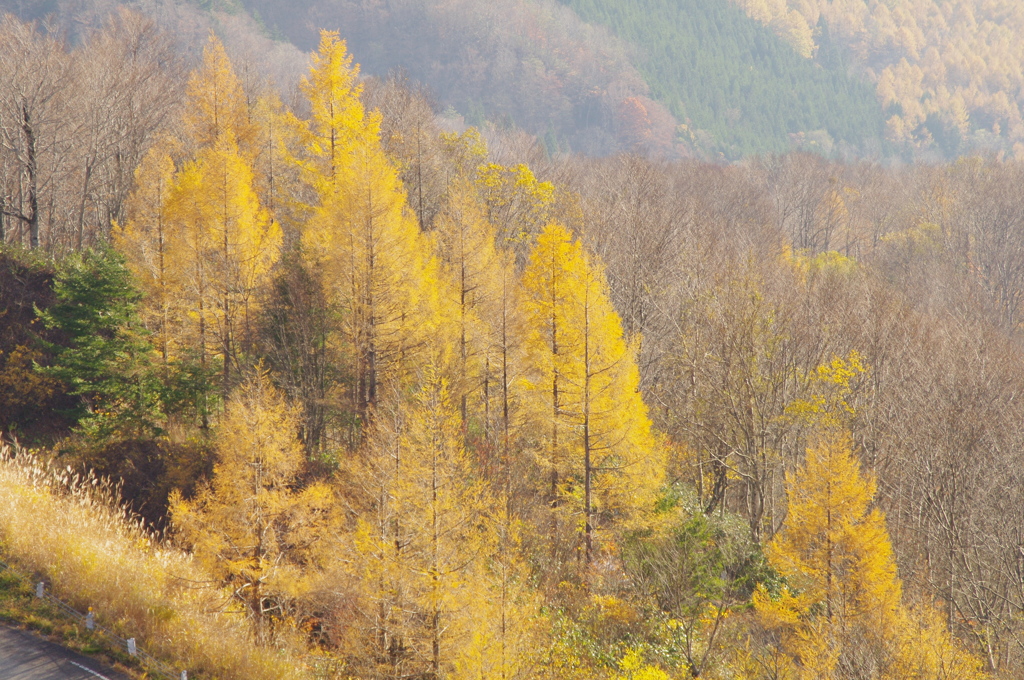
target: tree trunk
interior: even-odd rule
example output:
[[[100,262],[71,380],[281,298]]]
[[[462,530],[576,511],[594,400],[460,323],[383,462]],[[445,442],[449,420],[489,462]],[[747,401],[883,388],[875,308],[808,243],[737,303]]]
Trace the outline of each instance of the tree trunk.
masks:
[[[582,409],[583,413],[584,477],[585,546],[586,565],[592,564],[593,550],[593,541],[592,474],[590,412],[591,366],[589,351],[589,314],[590,310],[589,299],[585,299],[583,339],[584,343],[584,389]],[[585,294],[589,297],[589,280]]]
[[[22,129],[25,136],[27,161],[26,166],[28,177],[28,196],[29,214],[27,218],[30,236],[30,249],[37,249],[39,245],[38,174],[36,152],[36,146],[35,131],[33,127],[27,102],[22,100]]]

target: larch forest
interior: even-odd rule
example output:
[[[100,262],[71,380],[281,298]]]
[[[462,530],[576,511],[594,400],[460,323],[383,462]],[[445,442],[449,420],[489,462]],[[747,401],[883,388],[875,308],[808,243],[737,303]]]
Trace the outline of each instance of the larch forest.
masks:
[[[194,678],[248,679],[565,680],[1006,680],[1024,678],[1024,128],[1015,3],[740,0],[702,3],[496,0],[492,12],[513,11],[505,28],[479,2],[301,3],[204,3],[6,3],[0,38],[0,559]],[[26,587],[0,573],[0,616],[149,677],[72,624],[44,622]],[[734,36],[708,48],[703,32]],[[455,57],[441,53],[472,32]],[[361,48],[375,72],[360,71]]]

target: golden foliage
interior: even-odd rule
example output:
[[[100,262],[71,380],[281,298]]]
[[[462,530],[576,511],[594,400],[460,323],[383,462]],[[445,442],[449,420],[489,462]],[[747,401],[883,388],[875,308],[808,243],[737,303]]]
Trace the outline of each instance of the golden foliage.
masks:
[[[304,592],[317,570],[318,550],[333,499],[331,488],[318,482],[298,489],[298,479],[304,460],[303,449],[297,439],[297,416],[270,383],[267,373],[261,369],[235,392],[215,433],[217,458],[212,481],[200,490],[195,499],[186,502],[177,491],[171,497],[171,516],[177,535],[189,545],[204,568],[227,586],[247,613],[257,645],[269,642],[267,619],[288,615],[287,601]]]
[[[251,120],[247,102],[220,43],[212,37],[204,53],[204,66],[192,74],[183,124],[189,136],[184,151],[177,149],[175,140],[166,139],[152,148],[136,172],[137,188],[129,200],[127,223],[114,229],[114,238],[145,293],[143,317],[154,332],[164,358],[180,358],[185,351],[198,350],[204,367],[209,354],[222,356],[226,390],[232,364],[237,362],[239,336],[244,335],[257,307],[257,292],[266,283],[271,267],[278,260],[283,243],[282,230],[260,203],[251,157],[260,131]],[[174,156],[185,155],[177,165]]]
[[[353,409],[363,420],[378,401],[381,385],[410,383],[416,363],[422,364],[429,350],[452,345],[436,342],[450,328],[441,296],[442,278],[437,260],[431,254],[430,245],[407,208],[405,194],[397,173],[380,146],[378,116],[365,116],[354,84],[356,72],[336,35],[325,32],[305,88],[313,110],[306,152],[311,161],[306,166],[307,180],[319,196],[301,237],[306,256],[323,272],[325,287],[331,299],[344,314],[343,343],[351,348],[355,386],[351,393]]]
[[[352,537],[353,566],[359,585],[364,630],[372,630],[364,657],[389,667],[389,673],[429,673],[436,677],[479,677],[494,673],[507,678],[526,677],[537,627],[538,604],[525,586],[525,568],[517,554],[518,530],[515,521],[495,510],[497,504],[487,484],[478,476],[462,444],[461,421],[443,379],[435,369],[427,368],[421,388],[411,402],[401,405],[394,420],[377,419],[365,460],[356,468],[370,502]]]
[[[487,163],[478,167],[476,184],[486,207],[488,221],[497,229],[500,246],[513,246],[525,244],[551,219],[555,201],[555,188],[552,183],[539,181],[529,167],[523,163],[510,168],[496,163]]]
[[[519,374],[522,359],[519,339],[522,333],[517,276],[511,254],[496,249],[494,228],[486,220],[483,207],[472,184],[464,178],[452,182],[447,204],[437,218],[433,238],[444,276],[455,285],[443,287],[443,292],[452,297],[445,304],[458,313],[455,394],[462,401],[460,411],[467,427],[482,432],[484,440],[494,440],[498,434],[507,434],[518,387],[512,377]]]
[[[871,505],[877,487],[873,476],[863,474],[853,454],[850,436],[832,433],[808,448],[804,464],[787,479],[788,513],[782,531],[765,547],[770,563],[786,581],[774,595],[763,585],[759,585],[752,599],[762,625],[777,636],[779,648],[766,654],[780,669],[780,677],[813,678],[844,678],[872,667],[880,678],[942,678],[948,669],[956,666],[970,678],[980,667],[968,654],[958,648],[934,616],[917,618],[902,604],[902,589],[883,514]]]
[[[639,391],[639,373],[636,362],[637,343],[626,341],[620,318],[609,301],[607,284],[601,265],[590,258],[569,231],[557,224],[548,225],[540,235],[522,279],[524,306],[529,328],[525,341],[528,369],[525,387],[540,429],[542,465],[550,471],[553,490],[579,507],[589,555],[598,512],[612,516],[626,516],[650,503],[664,475],[664,454],[653,438],[648,412]]]
[[[220,140],[228,136],[250,159],[255,147],[258,130],[251,120],[248,103],[245,94],[220,41],[211,33],[204,51],[202,66],[191,74],[187,88],[183,122],[187,138],[194,149],[214,146]]]
[[[161,140],[149,150],[135,171],[136,190],[129,198],[126,210],[130,217],[125,225],[114,225],[111,236],[117,248],[123,254],[138,286],[145,296],[142,308],[143,322],[154,332],[157,345],[166,363],[168,357],[169,323],[174,303],[174,293],[181,285],[172,252],[172,234],[167,212],[168,195],[174,182],[175,166],[167,148],[172,145],[169,140]]]
[[[369,140],[378,141],[380,127],[379,114],[367,116],[360,100],[362,86],[358,83],[359,65],[353,65],[351,55],[347,53],[345,41],[339,39],[338,31],[324,31],[320,33],[319,50],[311,55],[310,73],[301,80],[300,88],[309,101],[311,112],[306,142],[306,150],[311,161],[307,167],[310,179],[322,201],[346,182],[352,180],[349,159],[360,145],[365,145]]]
[[[221,354],[227,371],[235,357],[236,339],[256,310],[256,293],[267,280],[271,267],[278,259],[282,243],[281,229],[260,205],[255,190],[252,170],[230,137],[222,137],[213,147],[202,149],[194,160],[185,164],[177,174],[167,198],[166,213],[171,235],[165,243],[166,256],[176,273],[172,319],[177,326],[172,342],[198,348],[205,354]]]
[[[797,399],[787,406],[786,414],[808,425],[826,429],[831,429],[847,427],[850,422],[857,414],[854,404],[854,394],[858,382],[871,371],[858,350],[851,350],[845,359],[834,355],[831,361],[820,365],[807,376],[811,391],[808,399]]]
[[[637,650],[633,648],[627,650],[619,663],[621,674],[615,676],[615,680],[669,680],[669,675],[664,671],[654,666],[644,664],[642,654]]]

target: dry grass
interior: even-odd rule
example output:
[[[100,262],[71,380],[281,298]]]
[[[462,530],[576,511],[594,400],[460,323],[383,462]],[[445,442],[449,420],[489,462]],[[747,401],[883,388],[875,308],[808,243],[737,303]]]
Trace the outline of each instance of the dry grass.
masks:
[[[273,648],[256,648],[251,643],[248,628],[241,614],[226,608],[227,596],[202,573],[189,556],[158,541],[111,502],[112,496],[97,479],[80,479],[69,470],[54,469],[36,455],[4,446],[0,450],[0,542],[8,558],[24,569],[41,575],[57,595],[82,611],[92,605],[100,622],[126,636],[136,637],[147,650],[190,672],[226,679],[302,678],[300,644],[286,639]]]

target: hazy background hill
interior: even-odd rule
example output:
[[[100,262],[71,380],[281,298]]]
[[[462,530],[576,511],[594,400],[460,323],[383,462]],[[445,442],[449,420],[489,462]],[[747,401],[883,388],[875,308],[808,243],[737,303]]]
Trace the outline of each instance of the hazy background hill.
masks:
[[[830,53],[826,34],[820,60],[807,59],[727,0],[642,0],[634,3],[617,0],[563,0],[585,20],[607,26],[630,43],[642,47],[635,60],[658,101],[664,102],[685,126],[680,133],[700,148],[733,159],[753,153],[782,152],[798,147],[829,154],[842,150],[847,155],[880,154],[884,119],[869,83],[849,75],[842,56]]]
[[[540,136],[550,151],[570,149],[595,154],[634,149],[669,155],[691,154],[733,159],[749,154],[802,148],[859,155],[881,153],[884,119],[870,84],[849,75],[842,59],[812,61],[803,57],[792,46],[728,1],[660,0],[627,3],[616,0],[568,0],[560,4],[551,1],[499,0],[495,2],[415,0],[385,2],[313,0],[286,7],[275,0],[246,0],[246,4],[274,31],[307,49],[313,46],[314,26],[338,26],[367,73],[382,73],[398,67],[430,87],[440,102],[453,106],[473,124],[488,120],[514,123]]]
[[[272,77],[286,93],[295,84],[321,27],[339,30],[367,76],[399,71],[431,92],[436,109],[469,124],[521,128],[538,137],[549,152],[572,151],[600,155],[626,150],[672,157],[691,156],[732,160],[751,154],[802,149],[840,157],[952,157],[970,151],[1024,151],[1024,127],[1020,110],[1024,89],[1024,52],[1013,36],[1024,32],[1024,9],[1009,0],[995,2],[915,0],[893,10],[874,0],[844,2],[780,0],[489,0],[296,0],[203,0],[195,3],[176,0],[3,0],[0,9],[25,19],[47,21],[72,38],[101,24],[114,7],[125,4],[153,18],[176,36],[182,52],[193,52],[210,29],[217,31],[233,54],[256,66],[246,77]]]
[[[599,155],[631,147],[675,153],[675,123],[664,106],[651,100],[647,83],[634,65],[631,47],[602,28],[585,23],[570,9],[550,0],[496,0],[482,3],[478,0],[393,0],[388,2],[303,0],[287,5],[276,0],[247,0],[246,5],[273,30],[306,50],[315,47],[318,27],[338,28],[365,74],[384,74],[397,68],[429,88],[441,108],[451,106],[471,124],[482,125],[486,119],[502,126],[517,125],[540,137],[550,151],[571,150]],[[637,111],[623,109],[623,102],[631,103]]]
[[[1017,0],[909,0],[895,4],[874,0],[736,0],[750,15],[773,29],[808,57],[822,51],[823,26],[840,53],[846,56],[854,72],[876,84],[877,98],[887,110],[886,137],[906,150],[941,150],[947,157],[978,150],[1011,151],[1020,158],[1024,136],[1021,107],[1024,102],[1024,42],[1024,5]]]

